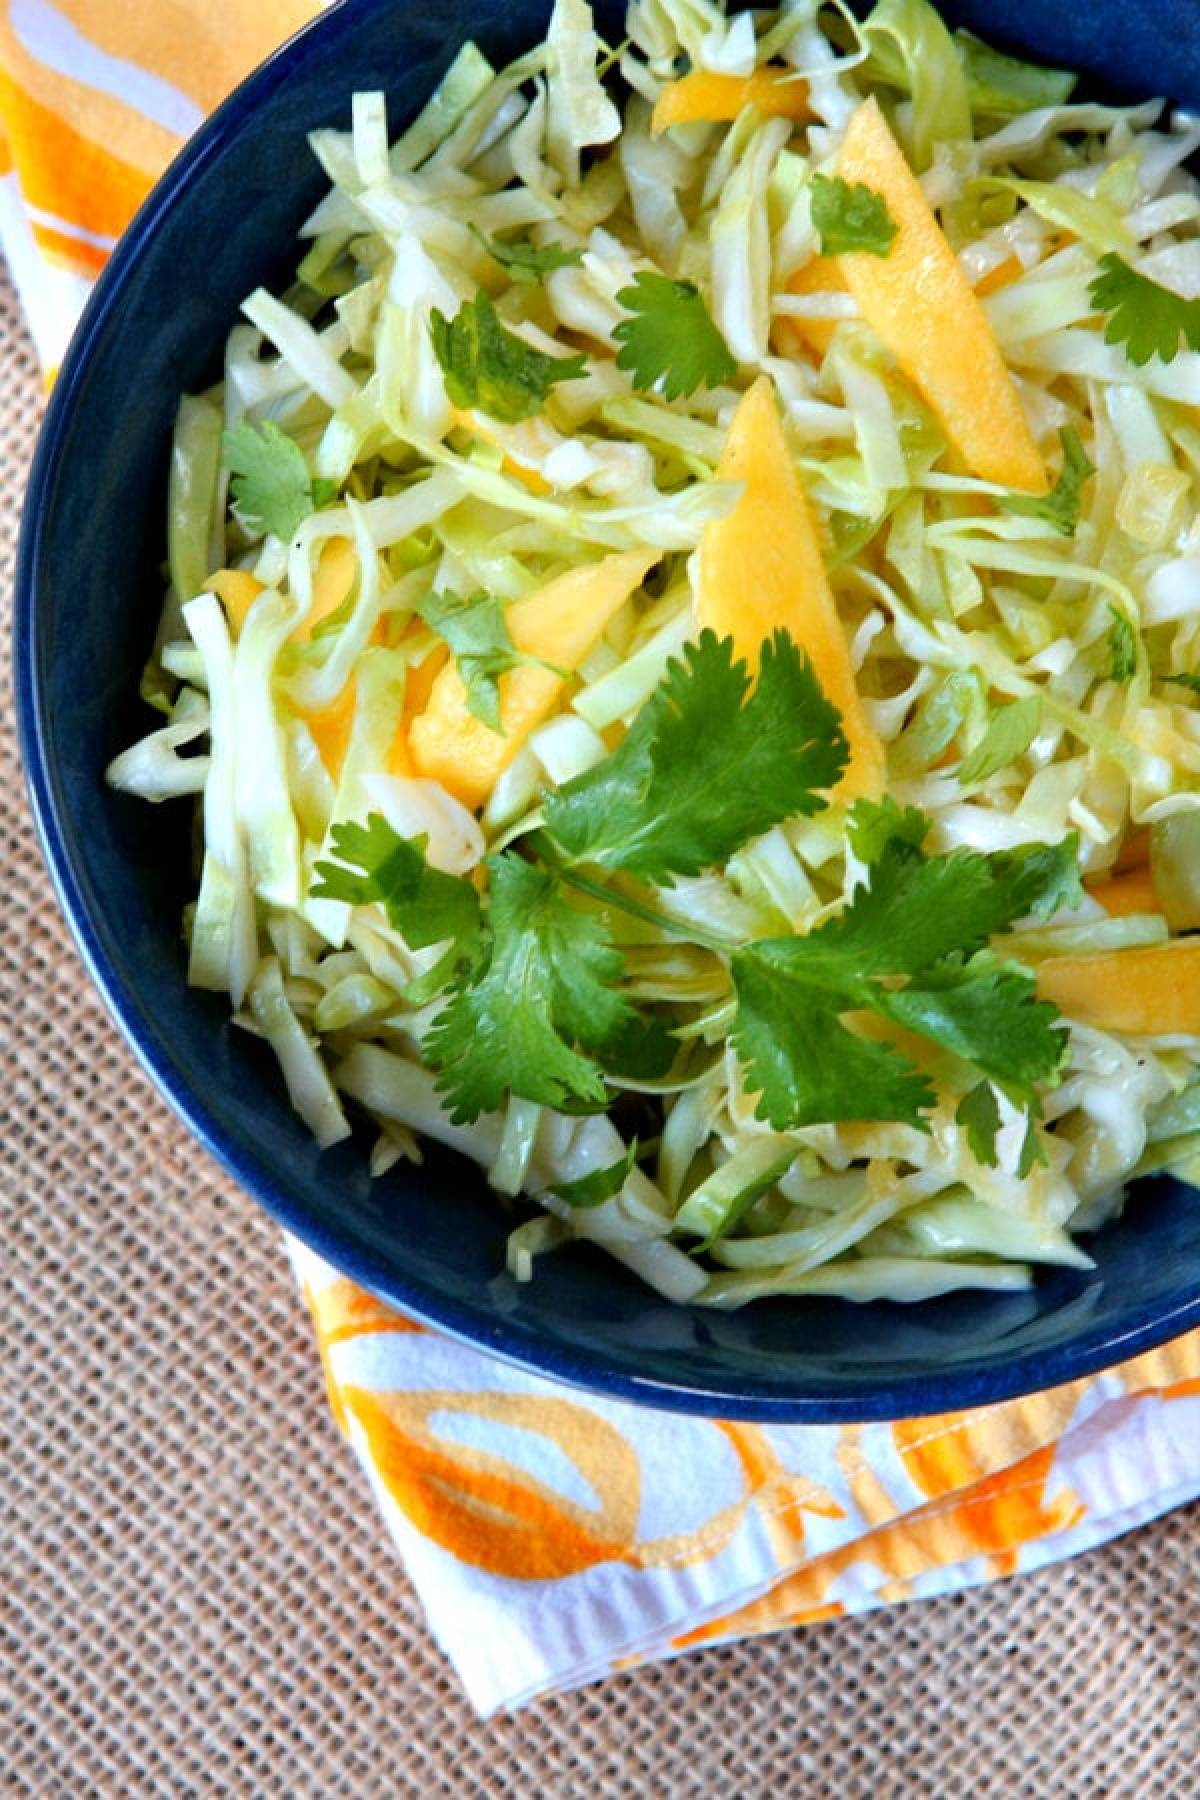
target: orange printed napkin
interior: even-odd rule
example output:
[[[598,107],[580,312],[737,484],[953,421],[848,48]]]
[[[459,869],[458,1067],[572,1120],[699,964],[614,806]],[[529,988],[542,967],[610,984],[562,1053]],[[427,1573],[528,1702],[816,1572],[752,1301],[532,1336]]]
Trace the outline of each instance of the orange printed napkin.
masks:
[[[1105,1541],[1200,1493],[1200,1331],[1094,1378],[1014,1402],[944,1417],[848,1427],[767,1427],[685,1417],[589,1396],[498,1363],[396,1314],[292,1242],[291,1257],[314,1319],[334,1414],[358,1455],[437,1636],[482,1713],[686,1648],[950,1591],[1045,1564]],[[254,62],[321,9],[314,0],[63,0],[0,0],[0,237],[49,378],[92,282],[134,210],[188,132]]]
[[[1015,1402],[909,1421],[848,1426],[769,1426],[693,1418],[585,1394],[505,1365],[414,1324],[293,1243],[292,1260],[314,1317],[333,1411],[364,1467],[438,1640],[483,1714],[695,1647],[962,1589],[1077,1554],[1200,1494],[1200,1331],[1096,1377]]]

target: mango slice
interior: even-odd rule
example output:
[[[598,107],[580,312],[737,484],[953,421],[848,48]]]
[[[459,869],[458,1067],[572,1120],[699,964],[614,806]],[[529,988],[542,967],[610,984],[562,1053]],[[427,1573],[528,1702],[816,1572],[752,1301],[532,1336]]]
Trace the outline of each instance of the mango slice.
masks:
[[[357,551],[351,539],[343,537],[332,537],[323,542],[313,574],[313,599],[307,618],[291,633],[297,641],[310,640],[317,625],[338,609],[348,595],[358,571]]]
[[[339,780],[352,733],[357,705],[357,685],[353,674],[332,703],[317,714],[307,715],[307,723],[318,752],[331,778],[335,783]]]
[[[1137,1034],[1200,1033],[1200,938],[1188,937],[1160,945],[1051,958],[1039,963],[1036,973],[1038,996],[1055,1004],[1065,1016],[1106,1031]]]
[[[1100,904],[1108,915],[1113,917],[1160,913],[1163,909],[1155,888],[1152,869],[1148,863],[1140,867],[1120,872],[1088,888],[1089,895]]]
[[[837,259],[819,255],[794,272],[786,284],[786,292],[799,296],[846,292],[846,283]],[[828,351],[837,327],[835,319],[805,319],[789,315],[781,315],[777,328],[785,342],[790,338],[822,358]]]
[[[861,313],[890,350],[900,368],[922,394],[968,471],[982,479],[1031,493],[1044,493],[1049,486],[1045,466],[1023,411],[1017,390],[987,319],[874,97],[861,104],[851,117],[837,160],[837,174],[850,185],[863,184],[884,197],[897,230],[886,257],[862,251],[844,253],[837,259]]]
[[[348,594],[357,572],[357,554],[353,542],[349,538],[333,537],[322,545],[313,577],[313,600],[307,617],[292,631],[293,640],[304,641],[310,639],[317,624],[336,610]],[[248,571],[222,567],[209,576],[203,585],[204,591],[214,592],[223,604],[232,636],[238,636],[252,604],[264,590],[264,584]]]
[[[500,732],[496,732],[469,712],[467,690],[455,664],[449,661],[437,674],[424,709],[413,718],[408,729],[410,754],[417,773],[438,781],[465,804],[474,808],[486,802],[497,780],[534,729],[557,708],[567,683],[554,669],[531,664],[509,670],[499,678]],[[657,550],[638,550],[611,554],[600,561],[571,569],[508,607],[507,622],[514,647],[559,668],[573,670],[589,654],[613,618],[659,558]]]
[[[886,762],[882,742],[864,712],[845,633],[824,566],[816,526],[786,442],[772,384],[764,375],[743,396],[732,421],[717,471],[719,479],[744,483],[742,495],[728,515],[705,526],[695,557],[695,608],[698,627],[732,639],[737,654],[756,669],[763,641],[781,628],[805,651],[826,694],[840,712],[851,759],[835,791],[840,802],[883,794]]]
[[[225,612],[230,634],[235,638],[239,636],[247,615],[254,602],[264,590],[264,584],[247,571],[231,568],[222,568],[213,572],[203,583],[203,591],[215,593]]]
[[[786,68],[757,68],[751,75],[743,77],[696,69],[664,87],[652,111],[651,130],[656,135],[673,125],[698,122],[723,122],[735,120],[746,105],[753,104],[763,117],[783,116],[801,121],[812,117],[807,84]]]

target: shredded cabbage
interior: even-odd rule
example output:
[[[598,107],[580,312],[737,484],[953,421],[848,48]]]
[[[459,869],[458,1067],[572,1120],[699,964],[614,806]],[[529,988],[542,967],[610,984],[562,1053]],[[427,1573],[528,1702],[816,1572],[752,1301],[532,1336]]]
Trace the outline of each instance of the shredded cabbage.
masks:
[[[945,1058],[946,1093],[925,1131],[889,1122],[822,1123],[780,1133],[762,1121],[730,1041],[730,980],[719,955],[671,935],[670,920],[692,922],[730,942],[810,930],[837,912],[861,871],[845,839],[845,806],[776,826],[718,867],[664,889],[662,917],[625,921],[624,979],[632,996],[687,1010],[673,1074],[630,1079],[608,1113],[579,1118],[518,1095],[468,1125],[454,1120],[421,1050],[436,1015],[440,946],[408,945],[378,904],[313,897],[314,872],[343,827],[379,814],[437,870],[476,879],[552,790],[604,759],[695,633],[694,558],[706,526],[736,504],[739,487],[715,476],[739,393],[769,374],[813,506],[866,717],[885,744],[891,797],[930,815],[932,849],[1008,850],[1077,833],[1090,898],[1068,915],[1020,924],[994,948],[1031,970],[1061,958],[1153,950],[1200,924],[1200,349],[1134,362],[1097,316],[1090,291],[1100,257],[1116,254],[1184,301],[1200,294],[1200,187],[1187,170],[1200,128],[1159,108],[1070,103],[1071,76],[1032,68],[948,28],[925,0],[879,0],[864,22],[812,0],[730,17],[712,0],[629,0],[624,44],[604,46],[585,0],[557,0],[545,43],[499,72],[468,43],[427,105],[393,141],[382,94],[354,95],[351,130],[312,134],[330,189],[307,223],[294,287],[247,297],[218,387],[181,401],[169,475],[168,592],[141,694],[167,716],[110,765],[112,785],[153,802],[188,796],[201,812],[203,853],[189,933],[191,982],[229,994],[237,1019],[275,1051],[291,1101],[324,1147],[370,1119],[376,1174],[433,1138],[475,1159],[499,1195],[526,1196],[532,1214],[512,1230],[508,1268],[520,1281],[561,1244],[590,1240],[672,1300],[726,1309],[772,1294],[914,1301],[962,1287],[1019,1291],[1038,1265],[1090,1266],[1081,1236],[1121,1209],[1129,1180],[1154,1167],[1200,1168],[1200,1034],[1105,1031],[1070,1018],[1062,1077],[1042,1093],[1043,1157],[1024,1167],[1021,1111],[1000,1094],[994,1160],[981,1159],[954,1104],[965,1077]],[[962,470],[938,422],[821,255],[809,208],[813,174],[828,175],[848,121],[865,95],[877,95],[982,306],[1048,467],[1073,433],[1088,466],[1067,525]],[[659,573],[621,604],[545,719],[475,806],[413,768],[405,735],[450,654],[419,612],[429,595],[492,595],[507,608],[573,565],[653,549]],[[700,291],[738,373],[669,401],[614,359],[629,284],[651,269]],[[452,390],[434,329],[481,289],[530,353],[586,360],[534,416],[507,421]],[[301,449],[314,480],[309,515],[282,535],[256,526],[230,493],[220,432],[239,421],[278,427]],[[734,84],[771,67],[807,85],[808,118],[762,116],[754,104],[656,130],[654,106],[685,70]],[[615,1167],[617,1190],[580,1204],[570,1187]],[[327,556],[349,555],[354,578],[327,604]],[[1104,900],[1139,866],[1146,877],[1133,904]],[[537,275],[503,258],[518,241]],[[641,1138],[626,1169],[630,1109]]]

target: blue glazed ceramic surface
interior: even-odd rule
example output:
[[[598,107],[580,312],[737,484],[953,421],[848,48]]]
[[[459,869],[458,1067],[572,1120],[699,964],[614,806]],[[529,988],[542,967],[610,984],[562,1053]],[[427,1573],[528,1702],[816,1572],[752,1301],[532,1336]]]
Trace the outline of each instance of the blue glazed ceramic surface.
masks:
[[[213,380],[239,302],[257,283],[281,284],[295,265],[294,232],[323,187],[304,137],[315,124],[347,124],[355,88],[386,86],[395,126],[416,109],[467,34],[500,61],[539,36],[550,8],[540,0],[447,0],[433,13],[392,0],[344,0],[264,66],[198,134],[152,196],[101,280],[54,391],[31,481],[18,570],[16,653],[18,711],[31,792],[52,876],[91,973],[150,1075],[205,1145],[281,1223],[366,1286],[480,1347],[598,1391],[690,1410],[793,1421],[887,1417],[973,1405],[1074,1378],[1200,1323],[1200,1195],[1167,1178],[1143,1184],[1123,1218],[1095,1238],[1096,1272],[1050,1271],[1028,1296],[960,1294],[916,1307],[770,1301],[729,1316],[671,1307],[586,1249],[546,1259],[533,1283],[519,1288],[504,1272],[505,1219],[476,1172],[446,1154],[371,1183],[356,1144],[319,1155],[287,1106],[268,1052],[229,1025],[221,1001],[186,989],[179,922],[187,863],[187,808],[153,809],[108,793],[101,772],[142,723],[136,687],[159,607],[166,454],[177,395]],[[1094,1],[1084,10],[1031,1],[1005,10],[972,0],[946,12],[996,37],[1002,14],[1008,44],[1087,71],[1133,96],[1160,91],[1200,107],[1200,11],[1191,0]]]

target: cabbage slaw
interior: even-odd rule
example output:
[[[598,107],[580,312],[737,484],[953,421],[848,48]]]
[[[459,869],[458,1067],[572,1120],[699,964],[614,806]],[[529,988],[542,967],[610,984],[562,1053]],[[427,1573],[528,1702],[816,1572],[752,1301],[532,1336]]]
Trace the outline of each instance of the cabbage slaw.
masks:
[[[916,1300],[958,1287],[1021,1288],[1039,1262],[1087,1268],[1084,1234],[1119,1210],[1129,1180],[1166,1163],[1185,1172],[1200,1146],[1200,1036],[1106,1031],[1071,1019],[1063,1078],[1042,1095],[1045,1161],[1018,1174],[1024,1122],[1001,1094],[996,1165],[982,1164],[948,1103],[925,1132],[895,1123],[819,1123],[781,1134],[764,1124],[721,1024],[721,984],[688,947],[651,933],[627,948],[625,980],[643,1000],[691,1004],[709,1054],[681,1080],[643,1083],[660,1121],[613,1195],[583,1207],[556,1191],[627,1156],[618,1114],[566,1114],[517,1096],[473,1123],[454,1123],[420,1050],[437,1004],[419,989],[437,955],[408,945],[378,907],[313,897],[317,864],[334,856],[337,827],[379,813],[441,870],[469,875],[556,786],[602,759],[694,634],[692,570],[702,534],[737,498],[715,474],[740,392],[768,375],[805,488],[823,522],[830,575],[867,716],[886,747],[889,794],[929,815],[933,848],[995,850],[1079,833],[1081,871],[1095,890],[1148,839],[1159,901],[1119,914],[1097,900],[1012,932],[1005,949],[1020,961],[1157,944],[1200,922],[1200,718],[1187,682],[1200,661],[1200,353],[1136,365],[1098,330],[1088,283],[1109,251],[1181,295],[1200,294],[1200,191],[1184,169],[1200,128],[1161,109],[1071,103],[1064,77],[1012,63],[947,30],[923,0],[881,0],[864,23],[803,0],[771,14],[726,14],[707,0],[631,0],[622,46],[602,45],[584,0],[557,0],[545,43],[500,72],[468,44],[429,104],[393,143],[381,95],[355,95],[352,129],[312,134],[331,189],[303,230],[309,246],[293,290],[248,297],[217,389],[182,402],[172,462],[168,597],[142,691],[167,720],[113,763],[110,781],[149,800],[196,796],[205,845],[188,926],[190,980],[221,991],[277,1056],[293,1103],[324,1146],[348,1135],[355,1112],[373,1121],[376,1173],[439,1139],[481,1164],[497,1194],[536,1202],[510,1237],[510,1268],[527,1279],[537,1255],[578,1237],[598,1244],[670,1299],[725,1308],[773,1294]],[[998,487],[954,468],[942,431],[843,291],[796,280],[820,254],[810,208],[812,172],[829,168],[856,104],[878,92],[1012,371],[1035,439],[1048,450],[1073,429],[1092,468],[1069,539],[1040,516],[997,508]],[[635,589],[581,663],[558,711],[530,734],[477,809],[397,763],[394,748],[413,686],[440,643],[417,609],[433,589],[519,601],[552,571],[637,550],[653,553],[659,576]],[[747,937],[783,927],[803,934],[845,902],[859,876],[836,801],[824,814],[776,826],[721,868],[675,884],[673,906]],[[540,415],[510,424],[453,403],[429,325],[484,286],[523,340],[550,355],[587,349],[587,375],[558,387]],[[616,295],[648,266],[697,285],[738,365],[737,380],[673,401],[636,389],[615,359]],[[285,537],[251,530],[231,502],[221,433],[243,420],[280,426],[334,491]],[[804,80],[813,117],[803,123],[746,106],[732,120],[653,130],[654,104],[684,68],[743,79],[770,63]],[[573,254],[534,283],[512,277],[487,248],[513,235]],[[333,542],[351,546],[353,576],[323,612],[321,555]],[[1020,735],[997,740],[997,714],[1024,704]],[[253,579],[244,611],[217,572]],[[326,725],[341,707],[341,746],[330,749]],[[696,1219],[718,1225],[698,1258]]]

